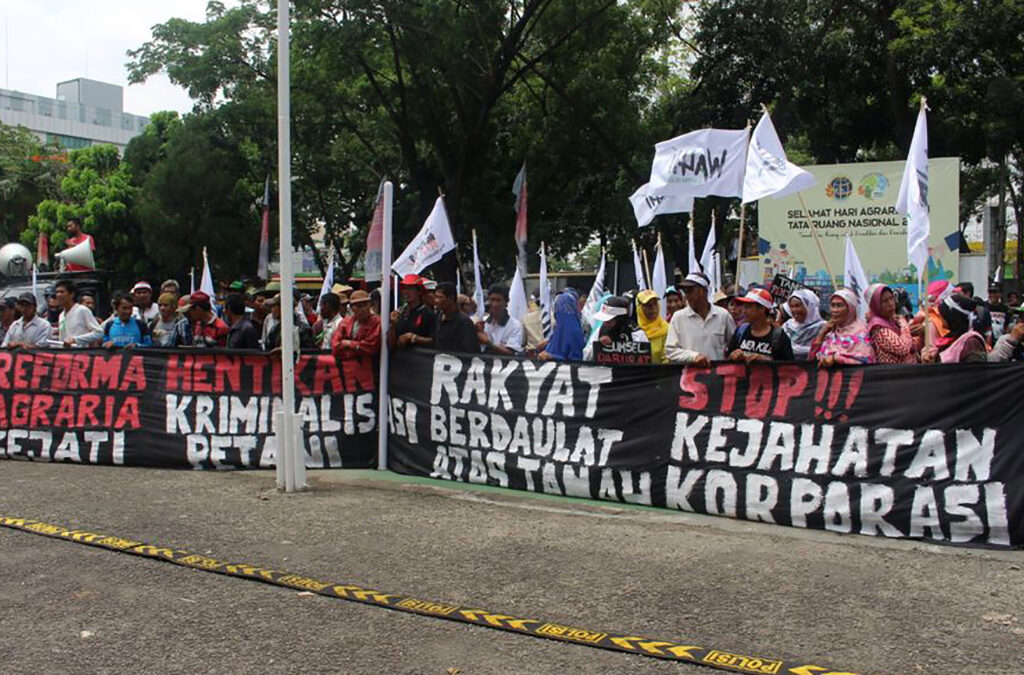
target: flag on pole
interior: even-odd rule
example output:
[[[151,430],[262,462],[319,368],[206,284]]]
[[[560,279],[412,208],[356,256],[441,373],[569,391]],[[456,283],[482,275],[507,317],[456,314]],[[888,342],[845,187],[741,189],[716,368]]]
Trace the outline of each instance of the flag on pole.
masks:
[[[481,275],[480,262],[478,252],[476,232],[474,228],[473,233],[473,260],[474,282],[474,292],[473,297],[476,308],[476,312],[475,319],[483,316],[485,303],[484,296],[484,292],[481,280]]]
[[[386,176],[380,182],[374,205],[374,209],[371,224],[367,238],[364,260],[364,277],[366,282],[381,282],[382,265],[383,230],[384,212],[384,185],[387,180]]]
[[[694,227],[692,217],[692,215],[688,227],[688,263],[687,274],[695,273],[700,271],[700,267],[697,260],[694,233]]]
[[[814,186],[817,182],[813,175],[788,161],[785,151],[772,122],[769,113],[765,110],[752,135],[747,153],[742,196],[742,203],[752,202],[767,196],[777,198],[803,190]]]
[[[509,300],[507,308],[508,314],[513,318],[522,323],[527,312],[528,305],[523,278],[518,267],[517,268],[509,292]]]
[[[446,252],[454,250],[455,246],[442,196],[437,198],[433,209],[419,232],[395,261],[392,268],[399,277],[409,274],[419,274],[421,270],[440,260]]]
[[[902,179],[896,206],[896,211],[907,218],[907,240],[908,262],[914,264],[920,279],[926,274],[929,255],[927,241],[930,231],[928,193],[928,159],[926,99],[922,98],[916,124]]]
[[[546,247],[542,241],[540,252],[539,290],[538,288],[541,316],[542,336],[546,339],[550,338],[552,328],[551,315],[551,290],[547,274]]]
[[[847,233],[845,245],[844,285],[855,293],[859,301],[858,310],[859,318],[863,320],[866,315],[867,300],[864,295],[869,285],[869,281],[857,254],[851,237]]]
[[[693,208],[693,197],[656,194],[649,192],[649,182],[637,190],[629,197],[639,228],[645,227],[650,224],[656,216],[661,214],[691,212]]]
[[[208,260],[207,251],[206,246],[203,249],[203,267],[200,286],[199,290],[207,294],[210,298],[212,304],[214,301],[216,296],[212,279],[212,275]]]
[[[634,269],[637,285],[637,289],[641,291],[648,289],[646,278],[644,274],[642,264],[634,241],[631,241]]]
[[[705,129],[688,133],[656,145],[648,189],[651,194],[691,198],[708,196],[737,197],[742,194],[745,159],[749,129],[731,130]]]
[[[602,251],[599,268],[596,274],[594,282],[588,296],[582,312],[583,317],[589,322],[591,322],[592,317],[596,310],[598,304],[605,293],[605,277],[606,261],[604,249]]]
[[[459,268],[457,265],[456,270],[456,289],[457,295],[462,295],[462,290],[461,273]]]
[[[257,277],[264,280],[268,280],[269,256],[269,231],[270,215],[269,174],[265,181],[265,189],[262,204],[262,220],[259,251]]]
[[[711,224],[709,231],[699,262],[701,270],[704,274],[708,275],[709,279],[712,277],[712,267],[714,263],[713,258],[717,248],[716,231],[714,220],[713,218]]]
[[[36,262],[40,265],[49,265],[49,245],[48,236],[44,233],[40,233],[37,242],[37,257]]]
[[[318,297],[318,306],[323,297],[330,293],[330,290],[334,283],[334,271],[335,267],[334,262],[334,253],[332,248],[329,257],[329,264],[324,276],[323,284]]]
[[[652,289],[662,301],[662,314],[665,310],[663,299],[668,285],[666,275],[664,254],[660,234],[657,241],[657,247],[654,268],[652,272]]]
[[[37,264],[33,264],[32,269],[32,275],[31,279],[32,287],[32,294],[35,299],[36,306],[40,305],[39,300],[37,278]]]
[[[518,266],[523,275],[526,270],[526,244],[528,236],[527,209],[527,184],[526,165],[525,160],[523,165],[516,177],[512,189],[515,199],[516,220],[515,227],[515,239],[518,249]]]

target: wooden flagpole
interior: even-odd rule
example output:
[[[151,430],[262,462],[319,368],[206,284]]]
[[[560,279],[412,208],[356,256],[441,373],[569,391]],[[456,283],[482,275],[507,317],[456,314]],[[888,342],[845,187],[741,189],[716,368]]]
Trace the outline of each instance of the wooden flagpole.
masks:
[[[832,271],[817,231],[810,216],[809,211],[801,192],[796,192],[803,210],[804,215],[810,229],[815,242],[818,249],[826,270],[836,290],[840,288]]]
[[[648,257],[646,249],[642,248],[643,259],[646,277],[646,284],[648,288],[652,288],[652,277],[648,261]]]
[[[737,253],[736,269],[733,287],[735,292],[738,292],[739,287],[741,262],[743,258],[743,248],[745,232],[745,205],[742,201],[741,196],[739,235]]]

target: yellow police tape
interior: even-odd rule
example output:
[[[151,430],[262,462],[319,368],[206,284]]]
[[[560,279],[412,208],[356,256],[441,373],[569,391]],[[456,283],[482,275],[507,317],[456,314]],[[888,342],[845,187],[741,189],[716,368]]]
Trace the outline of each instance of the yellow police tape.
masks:
[[[520,634],[674,661],[687,662],[737,672],[770,675],[789,673],[796,675],[858,675],[800,661],[742,655],[692,644],[658,640],[630,634],[610,633],[492,612],[487,610],[388,593],[355,585],[326,582],[283,571],[218,560],[186,551],[88,531],[70,529],[29,519],[0,516],[0,526],[172,563],[200,570],[258,581],[278,586],[313,592],[322,595],[399,611],[473,624]]]

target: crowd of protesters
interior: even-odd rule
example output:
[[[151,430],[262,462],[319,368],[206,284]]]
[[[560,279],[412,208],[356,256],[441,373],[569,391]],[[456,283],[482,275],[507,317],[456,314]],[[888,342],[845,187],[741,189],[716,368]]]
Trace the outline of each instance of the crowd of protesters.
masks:
[[[1024,308],[1015,307],[1016,297],[1004,302],[999,285],[990,286],[987,301],[975,297],[972,284],[937,281],[927,286],[927,311],[915,311],[901,288],[874,283],[861,295],[842,287],[823,300],[810,288],[801,288],[779,303],[769,288],[755,285],[742,292],[720,291],[712,296],[707,276],[694,272],[660,296],[652,290],[605,295],[591,305],[571,287],[554,296],[549,316],[535,302],[522,321],[508,314],[509,289],[501,285],[489,288],[482,308],[452,285],[409,274],[400,280],[401,306],[391,313],[388,335],[381,335],[380,296],[339,283],[318,299],[296,292],[291,299],[283,299],[276,284],[245,291],[243,282],[234,282],[218,300],[201,291],[182,296],[177,281],[166,280],[156,292],[146,280],[136,283],[130,292],[114,292],[109,317],[98,320],[95,296],[79,292],[72,280],[59,280],[40,309],[32,292],[0,301],[0,345],[4,348],[219,348],[273,351],[281,348],[282,311],[293,311],[294,343],[298,350],[330,350],[339,358],[377,355],[385,339],[390,349],[426,348],[459,353],[490,353],[559,361],[601,360],[596,354],[609,349],[646,355],[643,362],[706,365],[715,360],[746,362],[811,360],[820,365],[942,363],[1024,360]]]

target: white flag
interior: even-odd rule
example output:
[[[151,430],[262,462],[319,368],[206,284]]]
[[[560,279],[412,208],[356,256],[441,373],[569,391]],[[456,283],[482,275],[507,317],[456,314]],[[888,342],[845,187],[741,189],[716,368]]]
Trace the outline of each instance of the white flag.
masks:
[[[584,318],[589,323],[596,310],[598,304],[605,293],[605,274],[606,260],[603,248],[599,268],[583,309],[582,314]]]
[[[856,251],[851,237],[847,234],[845,248],[844,285],[856,295],[859,301],[858,310],[859,318],[863,320],[866,314],[867,299],[864,295],[869,285],[869,281],[862,266]]]
[[[478,253],[476,232],[474,228],[473,233],[473,255],[474,277],[474,291],[473,298],[476,305],[476,314],[474,318],[479,319],[484,313],[485,300],[484,299],[484,291],[482,286],[480,264]]]
[[[696,253],[693,222],[691,216],[691,221],[688,228],[688,262],[687,275],[701,271],[697,260]]]
[[[650,224],[656,216],[662,214],[691,212],[693,208],[693,196],[679,196],[648,193],[649,183],[636,190],[629,198],[639,227],[644,227]]]
[[[691,198],[708,196],[737,197],[742,194],[743,180],[748,133],[748,129],[732,130],[706,129],[692,132],[657,144],[648,189],[650,194]]]
[[[328,268],[325,273],[324,279],[320,293],[318,297],[318,307],[320,301],[329,293],[334,283],[334,258],[333,253],[330,256]]]
[[[203,248],[203,267],[200,286],[199,290],[207,294],[213,304],[216,296],[212,279],[212,275],[208,260],[206,247]]]
[[[711,279],[713,276],[712,268],[714,264],[713,257],[716,251],[717,242],[714,221],[712,220],[708,235],[703,250],[700,260],[700,265],[701,271]]]
[[[652,273],[652,289],[662,301],[662,313],[664,314],[665,310],[663,298],[668,285],[666,276],[665,261],[661,240],[660,236],[657,243],[657,250],[655,260],[655,267]]]
[[[641,261],[636,247],[635,242],[631,241],[633,257],[634,269],[637,285],[637,289],[641,291],[648,288]]]
[[[542,241],[540,252],[540,261],[539,284],[538,294],[541,311],[541,318],[542,332],[544,339],[550,338],[552,328],[551,315],[551,290],[547,274],[546,246]]]
[[[927,273],[928,253],[927,240],[930,232],[928,194],[928,159],[926,102],[923,98],[916,124],[902,179],[896,206],[896,211],[907,218],[907,242],[908,262],[914,264],[921,279]]]
[[[441,259],[446,252],[454,250],[455,246],[442,197],[438,197],[433,209],[419,232],[392,265],[392,269],[400,276],[408,274],[417,274],[425,268]]]
[[[509,292],[509,300],[507,308],[509,316],[517,320],[521,323],[524,319],[528,308],[527,298],[525,290],[523,278],[517,264],[514,277]]]
[[[747,153],[742,196],[742,202],[747,203],[769,196],[777,198],[812,187],[817,182],[813,175],[788,161],[783,147],[769,115],[766,110],[763,114],[752,135]]]

